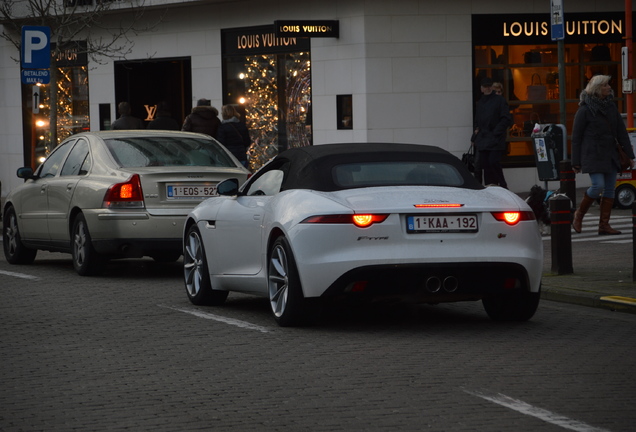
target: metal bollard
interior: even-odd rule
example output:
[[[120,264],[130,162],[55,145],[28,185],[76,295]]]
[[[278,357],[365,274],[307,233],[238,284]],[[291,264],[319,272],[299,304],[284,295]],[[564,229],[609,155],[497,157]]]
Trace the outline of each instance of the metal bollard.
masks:
[[[572,258],[571,225],[572,217],[570,200],[565,194],[558,194],[549,199],[549,203],[551,223],[551,236],[552,272],[562,275],[573,273]]]
[[[632,280],[636,283],[636,201],[632,205],[632,235],[633,239],[632,244],[633,278]]]
[[[571,161],[569,160],[563,160],[559,162],[560,191],[560,193],[567,195],[571,202],[572,208],[576,208],[576,175],[572,168]]]

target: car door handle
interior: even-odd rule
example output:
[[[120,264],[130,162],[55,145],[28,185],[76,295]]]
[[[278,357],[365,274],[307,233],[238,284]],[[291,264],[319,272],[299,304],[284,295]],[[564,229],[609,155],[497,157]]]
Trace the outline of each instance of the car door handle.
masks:
[[[73,190],[74,184],[70,183],[72,184],[67,184],[67,192],[69,192]]]
[[[46,192],[48,185],[42,185],[41,188],[41,194],[46,193]]]

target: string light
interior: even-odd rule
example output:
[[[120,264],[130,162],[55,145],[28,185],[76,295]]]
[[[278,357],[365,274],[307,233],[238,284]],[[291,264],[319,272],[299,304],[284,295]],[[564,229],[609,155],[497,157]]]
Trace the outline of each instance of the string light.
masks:
[[[245,64],[245,73],[239,74],[239,78],[245,81],[246,97],[239,99],[239,103],[245,105],[246,121],[253,143],[248,152],[248,159],[252,170],[257,169],[277,154],[281,146],[279,142],[279,122],[281,114],[285,124],[286,148],[307,146],[311,144],[311,96],[310,63],[307,52],[287,54],[283,57],[274,55],[258,55],[247,57]],[[284,112],[279,108],[279,95],[281,91],[285,93]],[[283,82],[279,82],[278,68],[284,68],[285,72]]]

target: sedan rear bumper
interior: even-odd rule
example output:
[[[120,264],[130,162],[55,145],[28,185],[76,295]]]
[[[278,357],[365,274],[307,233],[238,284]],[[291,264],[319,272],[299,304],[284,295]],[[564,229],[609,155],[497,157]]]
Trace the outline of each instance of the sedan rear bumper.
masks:
[[[142,212],[104,211],[104,209],[86,210],[84,212],[95,249],[99,253],[105,255],[131,257],[154,256],[182,253],[183,245],[182,234],[185,215],[155,216]]]
[[[111,256],[118,257],[137,258],[145,256],[159,257],[169,255],[181,254],[183,248],[182,239],[112,239],[93,241],[93,245],[96,251],[101,254]]]

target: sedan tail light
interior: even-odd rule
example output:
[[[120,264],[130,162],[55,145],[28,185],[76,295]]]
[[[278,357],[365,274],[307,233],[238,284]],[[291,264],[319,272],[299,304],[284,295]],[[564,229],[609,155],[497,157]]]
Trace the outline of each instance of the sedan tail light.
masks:
[[[136,209],[145,207],[139,175],[135,174],[125,182],[112,185],[108,190],[105,195],[103,203],[103,208],[126,209]]]
[[[380,223],[387,219],[389,215],[387,214],[352,214],[347,215],[324,215],[308,217],[300,223],[327,224],[353,224],[362,228],[370,226],[375,223]]]
[[[492,212],[493,217],[498,221],[502,221],[509,225],[514,225],[521,221],[531,220],[535,220],[535,214],[531,211],[511,211],[507,212]]]

